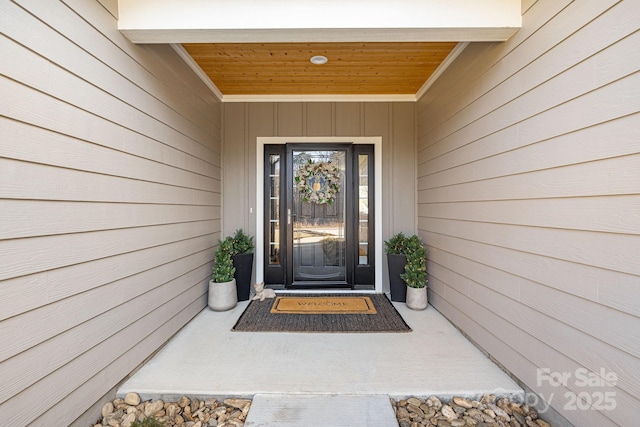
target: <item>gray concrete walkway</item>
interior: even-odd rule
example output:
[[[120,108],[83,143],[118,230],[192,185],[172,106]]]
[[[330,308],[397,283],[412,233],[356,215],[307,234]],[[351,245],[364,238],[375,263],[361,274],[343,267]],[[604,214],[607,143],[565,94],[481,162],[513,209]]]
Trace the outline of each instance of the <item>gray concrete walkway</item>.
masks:
[[[300,394],[256,394],[254,398],[249,412],[244,427],[307,427],[311,426],[344,427],[398,427],[393,408],[388,397],[381,395],[332,395],[324,394],[320,395]]]
[[[386,395],[396,398],[435,395],[445,399],[454,396],[476,397],[484,393],[492,393],[521,399],[525,394],[520,387],[461,334],[438,312],[430,306],[425,311],[412,311],[402,303],[393,303],[413,331],[409,333],[265,333],[233,332],[229,331],[249,302],[242,302],[232,310],[225,312],[202,311],[157,354],[126,382],[117,392],[120,397],[130,391],[138,392],[143,399],[158,398],[171,399],[186,395],[196,397],[252,397],[257,394]]]

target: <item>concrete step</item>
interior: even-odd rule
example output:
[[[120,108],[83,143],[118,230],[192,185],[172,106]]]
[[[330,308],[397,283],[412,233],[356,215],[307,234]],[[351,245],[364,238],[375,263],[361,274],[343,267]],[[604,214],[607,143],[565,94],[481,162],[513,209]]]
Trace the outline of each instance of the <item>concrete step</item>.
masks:
[[[306,427],[315,426],[338,427],[394,427],[398,426],[388,395],[309,394],[255,394],[251,407],[246,419],[245,427]]]

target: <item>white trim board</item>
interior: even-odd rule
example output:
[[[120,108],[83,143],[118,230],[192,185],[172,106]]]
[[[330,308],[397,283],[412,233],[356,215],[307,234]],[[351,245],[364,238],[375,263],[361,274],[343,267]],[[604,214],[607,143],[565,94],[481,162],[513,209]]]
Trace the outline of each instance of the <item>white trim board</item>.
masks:
[[[264,146],[271,144],[302,143],[339,143],[370,144],[374,145],[374,163],[375,167],[374,180],[375,187],[374,196],[375,206],[374,211],[376,220],[374,225],[375,237],[374,245],[375,249],[375,293],[382,293],[382,265],[383,259],[382,254],[383,250],[382,231],[382,136],[372,137],[256,137],[256,231],[255,236],[256,248],[263,248],[264,244]],[[256,249],[256,282],[262,282],[264,278],[264,251]]]
[[[455,46],[449,54],[430,76],[425,82],[415,95],[414,98],[415,101],[419,100],[435,82],[444,72],[455,60],[469,44],[469,42],[460,42]]]
[[[208,76],[195,61],[181,44],[175,44],[169,44],[177,53],[180,57],[194,72],[205,84],[212,92],[218,100],[223,101],[224,96],[222,93]]]
[[[327,1],[323,0],[299,0],[295,1],[265,0],[204,1],[200,0],[119,0],[119,30],[134,43],[219,43],[322,42],[433,41],[505,41],[522,26],[521,0],[393,0],[364,1],[356,0]]]
[[[389,94],[367,95],[312,95],[309,94],[305,95],[223,95],[222,102],[413,102],[417,101],[416,95],[410,94]]]

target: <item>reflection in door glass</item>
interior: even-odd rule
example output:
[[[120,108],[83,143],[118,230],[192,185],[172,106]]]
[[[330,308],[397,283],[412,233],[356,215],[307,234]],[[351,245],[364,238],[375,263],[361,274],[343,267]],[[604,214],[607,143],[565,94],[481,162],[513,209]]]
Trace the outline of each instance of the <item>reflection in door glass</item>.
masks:
[[[280,207],[280,155],[270,155],[269,162],[269,229],[268,233],[269,247],[269,265],[280,265],[280,217],[279,213]]]
[[[342,150],[317,150],[297,151],[293,150],[293,169],[294,185],[292,210],[293,234],[293,278],[294,282],[315,281],[346,281],[345,218],[345,162],[346,152]]]

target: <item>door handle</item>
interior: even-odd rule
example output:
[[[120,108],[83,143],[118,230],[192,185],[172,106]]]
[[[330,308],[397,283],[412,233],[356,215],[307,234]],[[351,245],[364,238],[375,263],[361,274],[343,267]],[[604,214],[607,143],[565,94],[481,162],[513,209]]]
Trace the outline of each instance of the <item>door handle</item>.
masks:
[[[290,225],[291,223],[291,209],[287,209],[287,224]]]

